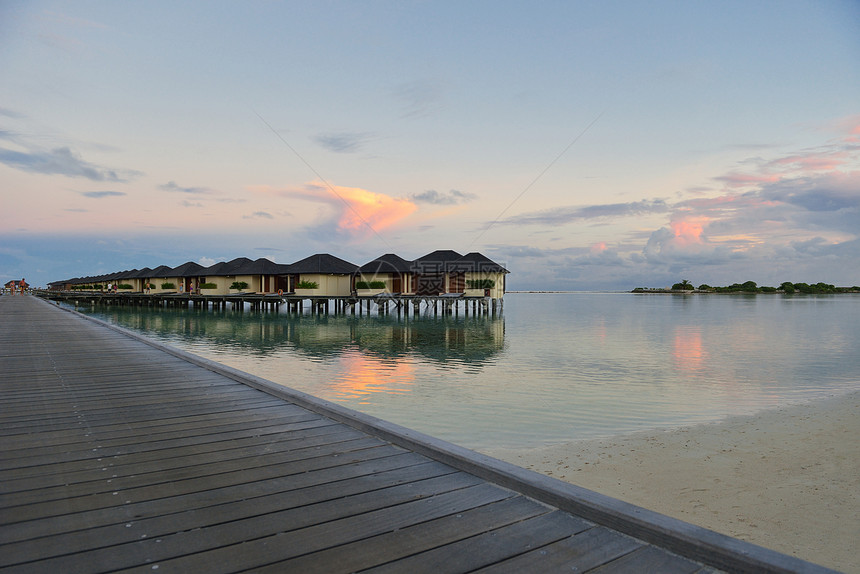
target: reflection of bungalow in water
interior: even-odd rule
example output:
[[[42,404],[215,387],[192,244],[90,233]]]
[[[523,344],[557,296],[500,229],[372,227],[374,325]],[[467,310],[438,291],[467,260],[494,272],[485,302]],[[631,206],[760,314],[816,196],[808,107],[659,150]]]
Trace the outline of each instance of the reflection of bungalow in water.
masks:
[[[355,277],[358,270],[358,266],[329,254],[316,254],[296,262],[287,266],[288,270],[290,291],[300,294],[323,297],[348,296],[352,293]],[[300,283],[316,283],[316,289],[302,289]]]
[[[389,253],[359,267],[357,280],[369,283],[379,281],[385,284],[384,291],[390,293],[409,294],[413,293],[412,282],[412,263],[394,254]]]

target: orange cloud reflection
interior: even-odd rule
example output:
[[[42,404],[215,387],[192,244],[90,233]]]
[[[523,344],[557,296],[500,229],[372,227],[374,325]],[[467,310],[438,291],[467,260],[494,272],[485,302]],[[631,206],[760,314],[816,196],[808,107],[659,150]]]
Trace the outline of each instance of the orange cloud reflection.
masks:
[[[698,327],[678,327],[675,332],[673,346],[673,356],[675,367],[680,371],[688,373],[698,372],[701,368],[705,357],[705,353],[702,341],[701,329]]]
[[[337,398],[357,399],[361,402],[371,395],[379,393],[392,394],[402,394],[410,392],[415,379],[415,366],[405,361],[382,361],[358,352],[343,354],[340,359],[343,367],[343,373],[332,381],[329,388]]]

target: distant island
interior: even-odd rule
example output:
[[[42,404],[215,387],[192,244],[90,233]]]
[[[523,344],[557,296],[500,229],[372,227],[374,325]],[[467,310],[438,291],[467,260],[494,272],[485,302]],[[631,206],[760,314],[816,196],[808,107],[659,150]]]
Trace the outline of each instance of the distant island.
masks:
[[[669,288],[652,288],[638,287],[632,290],[633,293],[743,293],[825,294],[860,293],[860,286],[844,287],[839,287],[821,282],[815,284],[784,282],[778,287],[760,286],[751,280],[741,284],[736,283],[728,286],[712,286],[705,284],[695,287],[690,281],[685,279]]]

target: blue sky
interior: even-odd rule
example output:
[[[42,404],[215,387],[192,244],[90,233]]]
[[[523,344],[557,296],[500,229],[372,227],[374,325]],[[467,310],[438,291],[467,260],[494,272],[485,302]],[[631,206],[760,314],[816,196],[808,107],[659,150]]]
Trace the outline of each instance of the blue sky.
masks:
[[[437,249],[480,251],[511,269],[510,289],[629,289],[677,282],[724,284],[752,280],[768,286],[790,280],[860,285],[860,2],[828,0],[763,2],[106,2],[0,2],[0,280],[24,277],[32,284],[126,269],[251,257],[287,263],[324,251],[361,264],[389,251],[410,259]]]

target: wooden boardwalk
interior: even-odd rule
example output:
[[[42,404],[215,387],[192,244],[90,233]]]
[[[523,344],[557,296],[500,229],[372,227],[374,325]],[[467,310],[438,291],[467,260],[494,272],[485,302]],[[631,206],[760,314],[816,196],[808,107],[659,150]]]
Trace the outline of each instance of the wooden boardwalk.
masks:
[[[827,572],[823,568],[695,527],[472,452],[314,398],[90,320],[31,296],[0,296],[0,572],[302,572],[604,572]]]

